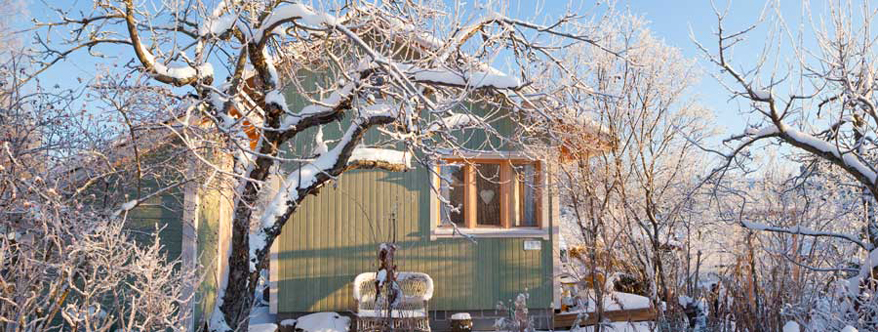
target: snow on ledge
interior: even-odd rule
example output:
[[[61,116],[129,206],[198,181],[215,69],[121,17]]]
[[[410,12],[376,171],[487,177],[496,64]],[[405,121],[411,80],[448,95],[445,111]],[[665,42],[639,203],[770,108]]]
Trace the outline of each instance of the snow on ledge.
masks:
[[[549,240],[549,229],[533,228],[507,229],[477,228],[473,229],[463,228],[459,228],[460,232],[472,237],[479,238],[540,238],[545,240]],[[455,232],[453,228],[449,227],[436,227],[430,234],[431,240],[444,238],[463,237]]]
[[[406,168],[411,168],[411,154],[406,151],[401,151],[389,149],[373,148],[358,147],[353,150],[348,162],[362,161],[383,162],[391,164],[405,165]]]

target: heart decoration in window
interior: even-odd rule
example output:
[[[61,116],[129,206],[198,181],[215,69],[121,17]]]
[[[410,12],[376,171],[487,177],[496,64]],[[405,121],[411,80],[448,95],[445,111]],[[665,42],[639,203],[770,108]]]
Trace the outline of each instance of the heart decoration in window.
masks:
[[[495,196],[495,192],[492,190],[480,190],[479,195],[482,200],[484,204],[490,204]]]

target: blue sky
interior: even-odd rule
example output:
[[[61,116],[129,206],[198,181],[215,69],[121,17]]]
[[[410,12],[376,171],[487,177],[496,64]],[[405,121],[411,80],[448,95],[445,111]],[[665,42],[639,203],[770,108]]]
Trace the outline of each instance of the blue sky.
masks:
[[[724,130],[724,136],[742,132],[748,122],[755,124],[756,120],[750,121],[748,114],[742,114],[740,110],[746,110],[748,104],[739,100],[729,100],[730,94],[711,74],[726,80],[730,77],[721,75],[717,66],[708,62],[692,40],[693,35],[701,43],[715,51],[717,20],[710,0],[670,0],[664,1],[644,0],[617,1],[617,10],[628,10],[650,21],[649,28],[669,45],[679,48],[685,57],[697,59],[703,74],[700,82],[696,84],[691,92],[701,104],[714,112],[719,127]],[[727,30],[739,30],[754,24],[759,18],[765,6],[766,1],[758,0],[742,0],[736,1],[714,0],[716,7],[724,11],[727,7],[729,12],[724,22]],[[561,15],[567,10],[568,4],[573,7],[584,6],[578,1],[525,0],[514,1],[509,14],[524,17],[534,17],[534,8],[543,8],[543,15],[554,17]],[[760,27],[751,33],[749,39],[735,47],[733,62],[748,69],[756,60],[765,45],[766,27],[774,22],[770,20],[762,23]],[[794,27],[801,22],[803,5],[801,0],[781,1],[781,12],[788,24]],[[823,7],[821,1],[815,1],[811,9],[815,17],[819,17]],[[585,7],[592,5],[594,1],[585,1]],[[781,55],[790,53],[781,51]]]
[[[746,115],[740,115],[738,101],[729,101],[729,95],[710,74],[719,74],[718,68],[705,60],[690,38],[690,28],[697,39],[709,46],[715,46],[715,38],[712,34],[717,23],[709,0],[681,0],[665,1],[643,0],[618,1],[617,7],[641,15],[651,22],[649,26],[656,36],[663,39],[669,44],[679,48],[686,57],[696,58],[704,74],[692,92],[702,105],[713,111],[719,125],[725,129],[725,134],[740,132],[747,122]],[[569,8],[588,8],[594,5],[594,1],[510,0],[509,15],[540,20],[561,15]],[[84,52],[80,52],[47,73],[43,79],[45,85],[58,84],[65,86],[76,84],[76,77],[93,77],[96,64],[101,63]],[[731,30],[749,26],[758,18],[765,1],[743,0],[732,2],[726,24]],[[763,29],[755,31],[750,41],[740,44],[735,51],[735,62],[745,66],[753,63],[763,47],[764,33]],[[801,16],[801,1],[784,1],[781,8],[789,24],[796,24]],[[29,7],[30,15],[40,19],[49,19],[53,14],[45,10],[44,4],[38,0],[33,0]],[[66,6],[72,6],[88,13],[93,5],[91,0],[68,0]],[[124,61],[134,55],[123,51],[119,58]],[[716,0],[718,7],[725,8],[728,3],[724,0]],[[469,6],[487,1],[467,1]],[[65,6],[60,2],[48,1],[57,6]],[[822,8],[822,3],[813,6]],[[104,51],[109,54],[117,53]]]

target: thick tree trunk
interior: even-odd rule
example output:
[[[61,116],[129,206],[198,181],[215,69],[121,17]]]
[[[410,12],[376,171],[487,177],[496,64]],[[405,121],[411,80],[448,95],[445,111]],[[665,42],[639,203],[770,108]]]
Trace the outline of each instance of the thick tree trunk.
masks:
[[[220,308],[225,317],[227,322],[233,329],[240,326],[241,331],[247,331],[246,323],[253,300],[257,277],[263,264],[256,264],[257,270],[250,272],[250,247],[249,238],[253,204],[259,199],[259,186],[254,181],[247,181],[239,199],[236,203],[232,223],[232,233],[231,250],[228,261],[228,278],[224,294],[222,306]],[[257,163],[249,178],[260,182],[265,180],[273,163],[272,159],[264,158],[258,158]]]
[[[267,252],[286,222],[296,211],[297,206],[308,196],[314,193],[328,181],[351,168],[378,168],[395,171],[397,167],[384,167],[380,164],[373,164],[353,166],[348,162],[354,148],[360,143],[365,132],[373,126],[391,123],[396,119],[392,116],[385,115],[371,117],[355,124],[349,140],[345,142],[342,150],[335,163],[315,176],[313,182],[303,187],[297,187],[295,198],[286,202],[287,208],[286,212],[278,216],[271,227],[264,230],[265,242],[251,256],[250,239],[251,231],[250,226],[253,206],[258,201],[260,188],[258,183],[263,183],[275,161],[269,157],[258,157],[248,178],[256,181],[247,181],[236,203],[232,227],[232,244],[228,267],[229,271],[222,304],[219,309],[230,328],[246,332],[249,310],[253,302],[256,285],[260,272],[264,267],[268,256]],[[270,132],[266,132],[260,152],[267,156],[277,156],[277,147],[283,136]],[[349,102],[338,106],[342,109],[349,107]],[[277,128],[277,122],[268,122],[271,126]],[[256,268],[250,269],[251,262]],[[211,329],[221,328],[211,326]]]

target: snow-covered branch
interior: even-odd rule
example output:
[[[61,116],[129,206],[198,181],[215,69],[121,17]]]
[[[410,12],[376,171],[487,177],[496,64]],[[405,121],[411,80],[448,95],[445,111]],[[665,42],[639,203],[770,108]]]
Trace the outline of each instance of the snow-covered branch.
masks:
[[[390,149],[376,148],[356,147],[351,155],[348,164],[348,169],[382,169],[392,171],[403,171],[411,169],[411,153],[407,151],[402,151]]]
[[[254,39],[260,44],[264,43],[264,36],[281,24],[295,20],[308,26],[315,28],[331,27],[337,24],[337,19],[333,16],[327,13],[316,11],[304,4],[286,4],[286,3],[273,9],[261,24],[259,28],[254,35]]]
[[[206,62],[198,64],[194,67],[188,64],[167,66],[158,61],[152,53],[146,47],[140,37],[138,29],[138,23],[135,17],[135,9],[132,0],[125,0],[125,11],[124,15],[130,40],[138,59],[142,64],[147,72],[153,75],[156,80],[163,83],[171,84],[175,86],[185,86],[199,81],[209,84],[212,82],[214,73],[213,67],[210,63]]]
[[[468,71],[458,72],[450,70],[440,69],[424,69],[400,64],[396,64],[414,81],[424,83],[449,86],[462,87],[469,87],[477,89],[484,88],[509,89],[515,89],[519,88],[523,85],[518,78],[509,76],[491,67],[486,71]]]
[[[179,181],[172,184],[151,192],[147,195],[124,203],[113,214],[114,217],[117,217],[132,210],[138,206],[156,197],[159,197],[163,194],[184,185],[193,180],[191,179],[183,181]]]
[[[744,221],[742,221],[741,225],[746,228],[751,230],[773,232],[802,235],[817,237],[829,237],[843,239],[855,244],[867,251],[871,251],[872,245],[862,241],[856,236],[841,233],[816,231],[801,226],[787,227],[780,227],[756,223]]]

